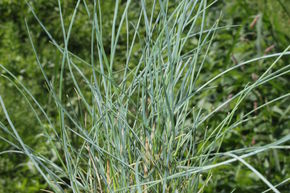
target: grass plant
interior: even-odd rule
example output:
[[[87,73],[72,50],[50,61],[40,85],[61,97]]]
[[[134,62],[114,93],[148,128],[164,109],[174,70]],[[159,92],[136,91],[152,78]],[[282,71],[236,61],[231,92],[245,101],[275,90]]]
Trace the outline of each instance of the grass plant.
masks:
[[[103,31],[104,22],[109,22],[102,15],[102,1],[94,0],[92,4],[81,0],[76,1],[74,10],[67,24],[63,14],[62,2],[58,0],[59,19],[63,37],[63,42],[56,41],[52,34],[42,22],[31,4],[27,2],[28,7],[56,50],[63,57],[59,63],[58,80],[52,79],[47,75],[45,66],[41,61],[32,31],[26,21],[26,29],[38,66],[44,79],[49,94],[48,98],[53,101],[53,117],[32,93],[28,87],[2,64],[0,68],[8,75],[1,75],[16,87],[33,112],[41,128],[40,137],[49,149],[49,153],[38,151],[28,146],[19,134],[9,113],[9,108],[5,106],[5,98],[0,98],[0,102],[5,119],[0,122],[1,129],[10,136],[9,140],[1,136],[2,140],[10,144],[13,149],[0,152],[25,154],[48,185],[46,192],[202,192],[215,176],[214,169],[239,162],[244,165],[269,187],[268,191],[279,192],[279,186],[288,182],[288,178],[278,184],[274,184],[248,162],[248,158],[266,151],[288,149],[289,134],[274,142],[260,146],[244,147],[223,152],[225,136],[252,119],[258,119],[256,112],[277,102],[289,99],[290,90],[246,113],[240,113],[239,108],[255,90],[282,76],[289,74],[290,64],[276,67],[282,57],[289,57],[289,46],[283,52],[258,56],[220,70],[219,74],[214,74],[210,77],[204,76],[204,68],[208,63],[209,54],[215,41],[216,34],[225,29],[230,30],[238,26],[219,26],[222,15],[210,24],[207,19],[208,12],[217,1],[197,0],[183,0],[173,3],[167,0],[140,1],[138,5],[138,16],[134,18],[130,17],[130,11],[136,2],[128,0],[121,10],[119,0],[116,0],[111,23],[111,35]],[[226,100],[219,102],[208,111],[205,107],[205,101],[212,93],[217,85],[216,82],[242,67],[246,68],[266,60],[273,61],[256,80],[250,82]],[[88,49],[90,60],[83,59],[70,50],[73,29],[79,13],[80,6],[84,7],[91,26],[91,44]],[[110,36],[110,49],[105,49],[104,40]],[[71,87],[67,89],[65,81],[71,81]]]

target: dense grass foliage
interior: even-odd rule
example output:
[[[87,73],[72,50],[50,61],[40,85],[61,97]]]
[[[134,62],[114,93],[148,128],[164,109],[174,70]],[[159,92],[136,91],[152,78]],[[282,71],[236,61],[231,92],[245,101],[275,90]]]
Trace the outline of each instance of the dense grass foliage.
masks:
[[[288,192],[290,179],[289,170],[290,113],[289,62],[290,3],[286,0],[269,1],[187,0],[178,1],[164,0],[117,1],[55,0],[24,1],[4,0],[0,2],[0,179],[0,192],[191,192]]]

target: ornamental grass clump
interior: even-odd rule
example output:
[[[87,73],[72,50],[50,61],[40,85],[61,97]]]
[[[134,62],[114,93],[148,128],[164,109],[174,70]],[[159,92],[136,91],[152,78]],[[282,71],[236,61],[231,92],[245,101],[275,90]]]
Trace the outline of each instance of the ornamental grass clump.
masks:
[[[279,192],[278,187],[244,159],[274,148],[288,148],[281,145],[290,139],[289,134],[273,143],[224,151],[224,142],[227,135],[250,120],[256,118],[256,111],[289,97],[290,93],[283,93],[278,97],[255,106],[255,108],[245,113],[240,113],[239,108],[255,90],[276,79],[289,73],[289,64],[275,68],[280,59],[290,54],[288,46],[283,52],[259,56],[236,64],[227,64],[217,73],[208,74],[211,55],[214,51],[215,37],[222,30],[230,30],[238,26],[219,26],[222,15],[214,21],[209,21],[207,17],[211,8],[215,3],[204,0],[160,1],[154,0],[150,2],[143,0],[137,2],[130,0],[123,2],[116,1],[112,17],[105,17],[102,2],[96,0],[89,3],[78,0],[70,19],[63,16],[62,3],[58,1],[59,19],[63,41],[56,40],[38,15],[31,4],[27,3],[29,10],[55,49],[51,51],[60,55],[57,74],[54,78],[48,75],[46,66],[41,60],[41,56],[38,52],[33,32],[26,21],[26,29],[39,69],[49,93],[47,97],[53,102],[48,113],[47,107],[39,103],[28,87],[2,64],[0,68],[6,72],[5,77],[15,85],[34,114],[41,128],[40,137],[50,150],[46,152],[29,147],[18,133],[5,102],[5,98],[0,98],[1,106],[5,120],[0,126],[11,138],[0,137],[14,148],[7,153],[20,153],[26,155],[48,185],[47,192],[201,192],[215,177],[214,169],[237,162],[241,163],[251,171],[274,192]],[[229,97],[210,105],[207,101],[211,98],[219,81],[234,71],[239,71],[242,66],[246,72],[247,67],[266,60],[271,61],[264,72],[258,75],[255,81],[251,81]],[[88,22],[83,26],[90,29],[90,44],[87,49],[87,57],[83,58],[72,51],[70,42],[75,37],[74,25],[78,18],[78,14],[86,14]]]

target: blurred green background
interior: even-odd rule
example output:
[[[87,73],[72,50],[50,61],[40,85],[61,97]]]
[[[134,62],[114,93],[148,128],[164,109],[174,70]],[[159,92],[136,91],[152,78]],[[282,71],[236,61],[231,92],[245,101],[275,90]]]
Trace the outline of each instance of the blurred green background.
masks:
[[[218,0],[207,12],[207,23],[215,21],[221,14],[220,26],[239,25],[218,31],[207,60],[207,64],[201,76],[210,77],[238,62],[244,61],[255,57],[282,51],[290,44],[290,0],[244,0],[240,1]],[[38,67],[29,41],[25,23],[26,19],[32,34],[34,42],[41,60],[50,79],[56,84],[58,83],[61,60],[62,56],[53,46],[24,1],[10,0],[0,0],[0,64],[11,71],[33,94],[49,115],[58,119],[58,115],[51,108],[53,101],[49,96],[44,80]],[[237,148],[268,144],[290,133],[289,110],[289,98],[262,109],[256,113],[257,118],[236,129],[225,137],[221,152]],[[39,135],[40,128],[34,115],[26,102],[6,73],[0,69],[0,93],[19,133],[29,146],[42,152],[51,152]],[[34,168],[28,158],[20,154],[0,154],[0,192],[6,193],[23,192],[40,192],[47,187],[44,181]],[[235,192],[259,192],[268,188],[253,173],[244,166],[237,162],[229,166],[215,169],[211,181],[206,188],[206,192],[229,192],[236,188]],[[252,64],[221,79],[216,84],[216,93],[205,99],[205,108],[210,109],[223,101],[260,75],[273,60],[267,60]],[[275,185],[290,177],[290,154],[284,150],[271,150],[247,160]],[[84,5],[83,0],[72,33],[69,49],[88,62],[90,58],[90,23]],[[253,109],[256,105],[260,105],[285,93],[289,92],[289,73],[281,78],[277,79],[258,89],[248,98],[241,111],[248,111]],[[39,0],[37,1],[30,1],[38,16],[57,42],[63,42],[57,2],[56,0]],[[113,14],[114,1],[102,1],[104,34],[110,34]],[[67,0],[62,2],[65,23],[68,24],[75,5],[75,1]],[[72,80],[66,75],[64,82],[67,93],[73,92]],[[129,18],[136,19],[138,14],[138,1],[134,2],[136,9],[130,11]],[[0,139],[0,152],[14,148]],[[275,69],[289,63],[289,57],[283,57]],[[104,37],[105,49],[110,50],[110,35]],[[286,192],[290,190],[289,182],[280,187],[281,192]],[[121,65],[125,55],[121,52],[117,55]],[[0,137],[9,138],[1,129]],[[0,110],[0,120],[5,122],[4,116]],[[126,1],[121,1],[119,6],[124,7]],[[126,46],[126,42],[122,45],[122,38],[119,46]],[[173,7],[175,1],[171,1]],[[219,122],[218,117],[214,121]],[[91,6],[88,0],[87,5]]]

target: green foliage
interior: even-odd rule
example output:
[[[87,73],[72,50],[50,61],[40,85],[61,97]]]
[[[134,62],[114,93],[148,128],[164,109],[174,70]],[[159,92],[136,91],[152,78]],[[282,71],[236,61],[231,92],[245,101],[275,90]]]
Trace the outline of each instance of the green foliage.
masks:
[[[112,1],[58,1],[49,1],[45,0],[33,1],[0,0],[0,99],[3,103],[0,110],[0,192],[39,192],[44,189],[59,192],[123,191],[174,192],[261,192],[269,188],[258,173],[275,185],[282,183],[276,188],[285,193],[289,188],[289,127],[289,52],[282,54],[289,45],[289,2],[285,0],[239,1],[192,1],[163,1],[119,1],[118,6]],[[257,170],[252,170],[240,160],[227,163],[232,158],[230,153],[238,156]],[[19,135],[20,140],[12,129],[14,125]],[[214,76],[219,78],[210,81]],[[72,27],[68,35],[71,21]]]

